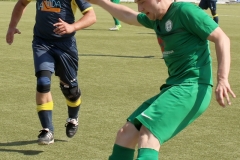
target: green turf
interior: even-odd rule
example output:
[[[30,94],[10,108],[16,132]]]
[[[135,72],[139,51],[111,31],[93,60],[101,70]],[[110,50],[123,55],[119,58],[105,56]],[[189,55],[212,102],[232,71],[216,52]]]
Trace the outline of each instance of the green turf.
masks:
[[[15,2],[0,1],[0,8],[0,54],[0,66],[1,70],[0,79],[0,116],[1,120],[0,137],[0,160],[45,160],[106,160],[110,153],[117,131],[125,122],[126,117],[142,102],[153,95],[159,92],[159,86],[163,83],[167,76],[166,68],[162,59],[160,49],[153,31],[142,27],[131,26],[123,23],[120,31],[116,32],[107,31],[109,27],[113,26],[113,20],[110,14],[98,7],[94,6],[97,16],[97,23],[87,29],[78,32],[76,36],[78,44],[80,61],[79,79],[82,90],[82,102],[79,133],[72,139],[68,139],[65,135],[65,129],[64,124],[67,117],[67,112],[64,99],[60,91],[57,77],[52,77],[52,91],[55,105],[54,110],[55,144],[47,146],[37,146],[36,141],[38,132],[41,128],[37,116],[35,102],[35,80],[33,66],[31,45],[35,11],[34,2],[30,3],[18,26],[22,34],[16,35],[14,43],[10,46],[6,44],[5,37],[12,9]],[[232,100],[232,106],[224,109],[217,105],[213,96],[212,103],[207,111],[191,125],[170,141],[164,144],[161,149],[161,160],[240,160],[240,134],[239,98]],[[240,36],[239,31],[240,5],[218,5],[219,22],[221,26],[231,39],[232,66],[229,80],[236,94],[240,96],[239,85],[239,64]],[[211,44],[214,66],[214,77],[216,80],[216,60],[213,45]],[[135,3],[123,3],[134,9],[138,9]]]

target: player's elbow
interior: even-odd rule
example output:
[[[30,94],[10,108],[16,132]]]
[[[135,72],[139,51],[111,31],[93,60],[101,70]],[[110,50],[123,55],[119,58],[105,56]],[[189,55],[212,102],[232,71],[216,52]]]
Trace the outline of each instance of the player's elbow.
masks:
[[[92,18],[92,24],[96,23],[97,21],[96,15],[95,14]]]

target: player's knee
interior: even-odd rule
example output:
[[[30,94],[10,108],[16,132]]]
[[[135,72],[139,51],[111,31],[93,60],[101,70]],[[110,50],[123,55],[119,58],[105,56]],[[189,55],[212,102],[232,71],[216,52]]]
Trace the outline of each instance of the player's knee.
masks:
[[[215,9],[211,9],[211,13],[213,17],[214,16],[217,14]]]
[[[62,92],[66,99],[72,102],[73,102],[77,101],[80,97],[81,96],[81,92],[79,88],[77,87],[79,86],[72,87],[66,86],[60,83],[60,87]]]
[[[36,74],[37,80],[37,91],[41,93],[46,93],[50,91],[51,79],[51,72],[49,71],[41,71]]]
[[[128,139],[134,139],[134,138],[139,136],[139,132],[132,123],[128,122],[122,127],[122,128],[118,130],[117,135],[117,137],[124,139],[130,140]]]
[[[126,130],[123,128],[122,128],[118,130],[116,136],[116,141],[119,145],[119,143],[124,143],[123,147],[124,146],[129,145],[128,143],[130,142],[130,137],[129,136],[131,135],[128,135],[127,130]]]
[[[139,134],[137,130],[135,129],[130,128],[125,125],[126,126],[124,126],[120,129],[118,130],[116,138],[116,143],[122,146],[124,146],[130,148],[135,148],[136,145],[138,141]]]

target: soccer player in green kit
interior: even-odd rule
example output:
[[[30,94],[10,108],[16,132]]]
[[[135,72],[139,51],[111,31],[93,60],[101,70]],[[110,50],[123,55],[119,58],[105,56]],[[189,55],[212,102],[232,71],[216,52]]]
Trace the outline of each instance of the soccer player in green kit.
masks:
[[[120,30],[121,26],[120,22],[117,18],[113,17],[114,21],[114,24],[116,24],[112,27],[108,29],[111,31],[116,31]],[[111,0],[111,2],[118,4],[120,3],[120,0]]]
[[[192,3],[182,2],[172,2],[172,0],[136,0],[139,13],[123,5],[112,3],[106,0],[89,0],[90,2],[98,5],[120,20],[131,25],[144,26],[155,31],[157,39],[162,51],[163,59],[168,69],[169,76],[161,87],[159,94],[153,96],[141,104],[127,119],[127,121],[119,131],[118,131],[112,153],[109,157],[109,160],[133,160],[136,145],[138,145],[138,151],[137,160],[158,160],[160,147],[164,143],[176,135],[195,120],[208,108],[211,99],[213,83],[212,72],[212,63],[209,46],[209,41],[213,42],[215,46],[218,65],[217,66],[217,82],[215,90],[216,99],[220,106],[224,107],[231,105],[230,96],[236,97],[230,86],[228,79],[230,67],[230,41],[228,37],[216,23],[200,8]]]

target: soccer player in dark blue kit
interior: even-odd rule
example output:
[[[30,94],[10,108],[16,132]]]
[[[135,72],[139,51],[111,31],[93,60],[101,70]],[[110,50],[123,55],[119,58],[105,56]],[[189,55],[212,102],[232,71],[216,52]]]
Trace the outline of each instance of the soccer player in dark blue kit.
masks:
[[[96,22],[96,16],[91,4],[83,0],[36,0],[36,13],[34,29],[34,34],[32,44],[36,81],[36,102],[38,114],[42,127],[38,136],[38,144],[47,144],[54,143],[54,129],[52,121],[53,99],[50,91],[51,81],[51,77],[53,73],[59,77],[61,90],[66,99],[66,103],[68,108],[68,117],[65,125],[66,129],[66,135],[70,138],[74,136],[78,129],[78,118],[81,101],[81,92],[79,87],[77,74],[78,70],[78,51],[75,38],[74,36],[76,31],[83,29],[92,25]],[[6,37],[6,41],[8,44],[12,44],[14,38],[14,34],[20,34],[20,31],[16,28],[26,7],[30,2],[30,0],[18,0],[13,10],[9,26]],[[83,15],[79,20],[75,21],[74,13],[78,7]]]
[[[209,8],[211,12],[213,19],[217,24],[219,20],[218,18],[218,14],[216,13],[217,9],[217,5],[215,4],[217,4],[217,0],[201,0],[199,4],[199,7],[205,10],[207,10]]]

